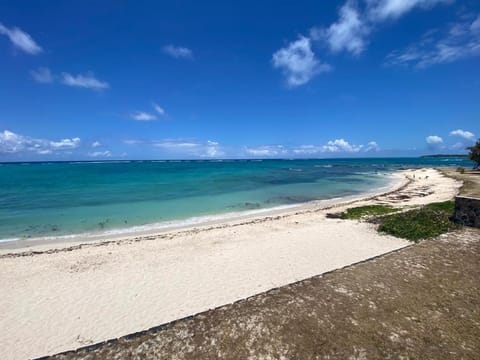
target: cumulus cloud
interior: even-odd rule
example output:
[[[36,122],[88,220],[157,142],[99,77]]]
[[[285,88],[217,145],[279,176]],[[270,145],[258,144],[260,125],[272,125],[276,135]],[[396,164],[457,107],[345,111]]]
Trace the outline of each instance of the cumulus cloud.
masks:
[[[459,129],[452,131],[450,133],[451,136],[458,136],[463,138],[467,140],[474,140],[475,138],[475,134],[472,133],[472,132]]]
[[[316,75],[323,72],[328,72],[332,70],[331,66],[325,63],[321,63],[316,57],[311,48],[311,42],[309,38],[305,37],[300,37],[299,39],[291,43],[286,47],[280,49],[273,54],[272,61],[274,67],[282,70],[287,83],[290,87],[294,87],[302,85],[308,82]]]
[[[87,88],[87,89],[100,90],[108,89],[111,86],[107,82],[97,79],[91,71],[85,74],[71,75],[70,73],[62,72],[62,78],[61,82],[65,85],[74,87]]]
[[[193,53],[191,49],[184,47],[179,46],[175,46],[170,44],[163,47],[162,51],[166,54],[167,54],[172,57],[177,58],[192,59],[193,57]]]
[[[427,143],[427,144],[432,145],[436,145],[441,144],[443,143],[443,139],[439,136],[435,135],[429,135],[431,136],[427,136],[425,139]]]
[[[330,25],[327,29],[319,28],[315,28],[311,30],[311,35],[314,40],[322,40],[326,42],[332,52],[348,51],[356,55],[360,54],[366,47],[366,38],[370,31],[369,27],[365,22],[357,6],[356,1],[349,0],[340,8],[338,21]]]
[[[351,144],[343,138],[329,141],[323,145],[307,144],[290,147],[282,145],[270,145],[254,147],[245,147],[244,150],[246,155],[256,157],[290,157],[290,156],[294,157],[317,156],[328,153],[354,153],[378,151],[380,149],[378,145],[374,140],[365,145],[359,145]]]
[[[45,67],[40,67],[36,70],[32,70],[30,73],[32,77],[36,82],[43,83],[52,83],[54,80],[54,76],[51,72],[49,68]]]
[[[102,144],[98,141],[94,141],[91,145],[92,148],[100,147]]]
[[[480,56],[480,15],[474,19],[465,20],[451,24],[445,31],[429,31],[423,35],[420,41],[412,44],[401,50],[396,50],[392,52],[386,57],[385,62],[386,66],[411,66],[417,68],[425,68],[433,65],[450,63],[458,60]]]
[[[13,45],[17,48],[29,54],[34,55],[38,54],[42,52],[42,48],[37,44],[29,34],[16,27],[12,28],[8,28],[1,23],[0,24],[0,34],[7,36]]]
[[[372,32],[378,29],[381,24],[389,20],[396,19],[417,8],[429,9],[439,4],[452,2],[454,0],[367,0],[360,2],[356,0],[348,0],[339,8],[338,19],[329,26],[320,26],[312,28],[308,37],[304,36],[277,51],[273,55],[273,66],[281,70],[286,78],[289,86],[293,87],[303,85],[309,81],[316,75],[322,72],[327,72],[333,69],[331,65],[320,62],[312,49],[312,41],[327,47],[334,54],[344,52],[357,56],[364,52],[368,44],[368,39]],[[475,32],[480,26],[480,18],[472,22],[470,31]],[[475,44],[471,44],[469,52],[475,52],[479,49]],[[397,57],[402,54],[391,54],[390,59]],[[410,59],[413,55],[409,53],[405,56]]]
[[[365,152],[378,151],[381,149],[375,141],[369,141],[365,149],[364,150]]]
[[[8,130],[4,130],[3,132],[0,132],[0,154],[33,153],[42,155],[47,154],[56,153],[77,148],[81,145],[81,139],[77,137],[58,140],[38,139],[25,136],[14,133]]]
[[[322,147],[322,150],[326,152],[342,152],[355,153],[361,151],[363,147],[363,145],[355,145],[351,144],[347,141],[341,138],[341,139],[332,140],[327,142],[327,144]]]
[[[68,139],[64,139],[57,141],[51,141],[49,142],[50,146],[54,149],[72,149],[77,148],[80,144],[81,140],[77,136],[76,138]]]
[[[357,56],[364,51],[367,46],[369,35],[382,23],[392,19],[396,19],[417,8],[429,9],[438,4],[453,2],[450,0],[366,0],[363,7],[359,6],[359,2],[355,0],[348,0],[339,8],[338,20],[327,27],[315,27],[311,30],[310,35],[312,39],[325,43],[333,53],[337,53],[341,51],[345,51]]]
[[[107,158],[112,156],[112,153],[108,150],[104,150],[106,151],[97,151],[88,153],[88,156],[98,158],[98,157]]]

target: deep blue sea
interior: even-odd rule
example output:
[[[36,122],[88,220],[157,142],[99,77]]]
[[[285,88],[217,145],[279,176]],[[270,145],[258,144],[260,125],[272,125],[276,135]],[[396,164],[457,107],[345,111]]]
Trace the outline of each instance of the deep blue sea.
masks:
[[[372,159],[269,160],[175,161],[67,162],[17,163],[0,163],[0,240],[58,236],[89,233],[97,234],[123,231],[134,228],[160,227],[169,222],[191,221],[200,218],[297,204],[315,200],[336,198],[360,194],[386,186],[390,180],[387,174],[397,169],[428,166],[473,166],[466,158],[376,158]]]

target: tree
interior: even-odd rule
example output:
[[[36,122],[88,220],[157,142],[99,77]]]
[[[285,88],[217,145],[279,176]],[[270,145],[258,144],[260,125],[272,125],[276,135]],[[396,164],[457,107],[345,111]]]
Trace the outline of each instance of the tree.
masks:
[[[467,147],[467,150],[469,150],[469,154],[468,155],[469,159],[475,162],[474,169],[480,169],[480,140],[479,138],[476,142],[476,144],[470,147]]]

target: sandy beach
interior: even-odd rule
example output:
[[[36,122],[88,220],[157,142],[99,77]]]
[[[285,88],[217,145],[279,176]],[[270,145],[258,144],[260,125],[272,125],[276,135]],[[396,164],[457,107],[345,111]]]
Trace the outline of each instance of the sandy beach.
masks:
[[[263,214],[183,229],[102,239],[98,241],[52,242],[27,243],[28,248],[13,244],[2,244],[0,251],[0,328],[4,330],[0,342],[0,358],[5,359],[19,359],[43,356],[80,347],[146,329],[170,321],[223,305],[261,292],[384,254],[411,245],[407,241],[377,233],[373,225],[361,222],[325,218],[326,213],[364,204],[388,204],[399,207],[412,206],[451,199],[458,192],[461,182],[444,176],[434,169],[418,169],[397,172],[395,186],[382,194],[369,195],[365,198],[326,204],[314,203],[272,214]]]

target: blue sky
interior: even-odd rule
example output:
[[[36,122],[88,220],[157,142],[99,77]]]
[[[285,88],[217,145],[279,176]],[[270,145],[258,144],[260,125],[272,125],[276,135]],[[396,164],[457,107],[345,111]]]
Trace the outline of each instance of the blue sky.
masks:
[[[0,161],[32,160],[108,159],[326,157],[413,156],[430,153],[458,153],[480,136],[480,5],[478,1],[439,0],[255,1],[129,1],[0,1]]]

